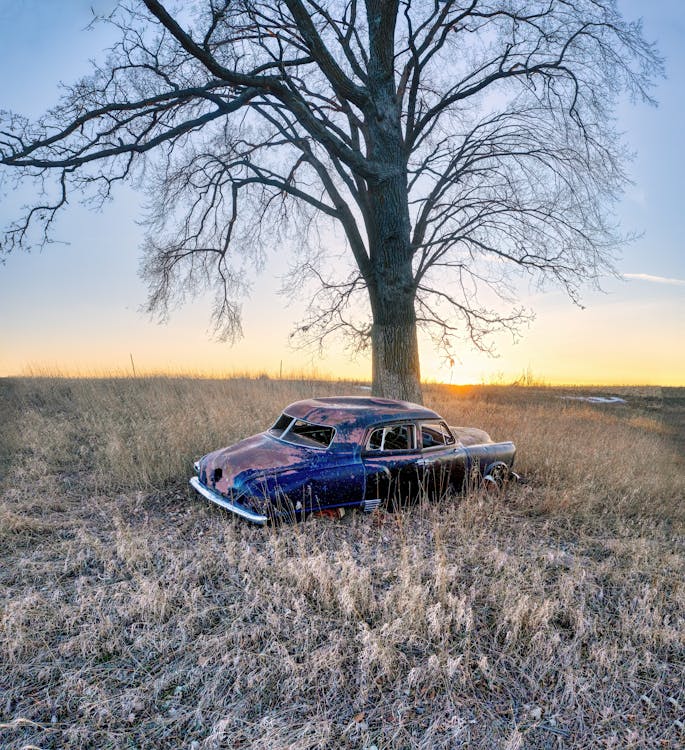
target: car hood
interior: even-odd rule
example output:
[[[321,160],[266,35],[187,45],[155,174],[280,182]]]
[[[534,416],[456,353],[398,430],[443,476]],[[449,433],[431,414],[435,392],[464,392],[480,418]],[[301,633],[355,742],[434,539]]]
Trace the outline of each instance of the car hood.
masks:
[[[230,488],[239,489],[245,481],[289,470],[311,460],[313,451],[305,447],[292,445],[279,440],[264,432],[246,439],[234,445],[213,452],[203,457],[200,463],[200,479],[206,484],[215,488],[219,492],[226,493]],[[221,477],[215,483],[214,478],[216,469],[221,469]]]

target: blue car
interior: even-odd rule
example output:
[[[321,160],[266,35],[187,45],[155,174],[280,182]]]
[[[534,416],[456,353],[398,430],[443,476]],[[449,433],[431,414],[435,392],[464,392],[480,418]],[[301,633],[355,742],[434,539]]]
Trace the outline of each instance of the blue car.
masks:
[[[368,512],[380,507],[394,509],[425,497],[441,497],[450,492],[461,492],[472,478],[477,478],[498,486],[512,476],[515,447],[511,442],[494,443],[482,429],[451,427],[434,411],[413,403],[370,397],[330,397],[299,401],[289,405],[269,429],[233,445],[207,454],[194,464],[196,475],[190,479],[191,486],[203,497],[247,520],[259,524],[280,520],[295,520],[317,512],[346,508],[358,508]]]

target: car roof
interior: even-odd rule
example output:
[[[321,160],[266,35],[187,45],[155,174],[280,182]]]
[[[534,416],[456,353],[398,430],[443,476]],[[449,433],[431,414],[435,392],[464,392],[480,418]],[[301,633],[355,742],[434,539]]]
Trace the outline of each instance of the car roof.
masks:
[[[435,412],[420,405],[402,401],[371,397],[356,397],[340,396],[315,398],[294,402],[284,409],[285,414],[313,423],[337,426],[363,427],[385,421],[428,419],[442,418]]]

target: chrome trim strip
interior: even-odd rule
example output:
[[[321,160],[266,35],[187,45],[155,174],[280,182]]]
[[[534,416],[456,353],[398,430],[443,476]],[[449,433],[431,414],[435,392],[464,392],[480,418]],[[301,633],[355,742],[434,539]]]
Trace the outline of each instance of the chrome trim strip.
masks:
[[[213,503],[247,520],[257,524],[263,525],[267,523],[268,519],[267,515],[261,515],[234,501],[229,500],[217,492],[202,484],[198,477],[193,477],[188,481],[195,491]]]

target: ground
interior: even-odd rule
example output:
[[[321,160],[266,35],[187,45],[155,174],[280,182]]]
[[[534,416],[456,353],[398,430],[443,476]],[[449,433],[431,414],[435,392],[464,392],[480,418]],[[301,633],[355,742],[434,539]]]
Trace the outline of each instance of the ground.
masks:
[[[579,390],[536,387],[426,387],[426,402],[453,424],[477,426],[518,445],[517,468],[527,481],[500,494],[472,493],[394,513],[321,518],[299,525],[264,529],[243,523],[187,491],[192,459],[266,427],[289,401],[314,395],[362,393],[355,384],[253,380],[128,379],[80,380],[0,379],[0,745],[4,748],[460,748],[677,748],[685,743],[684,440],[685,389],[586,389],[581,392],[622,395],[628,403],[595,405],[561,398]]]

